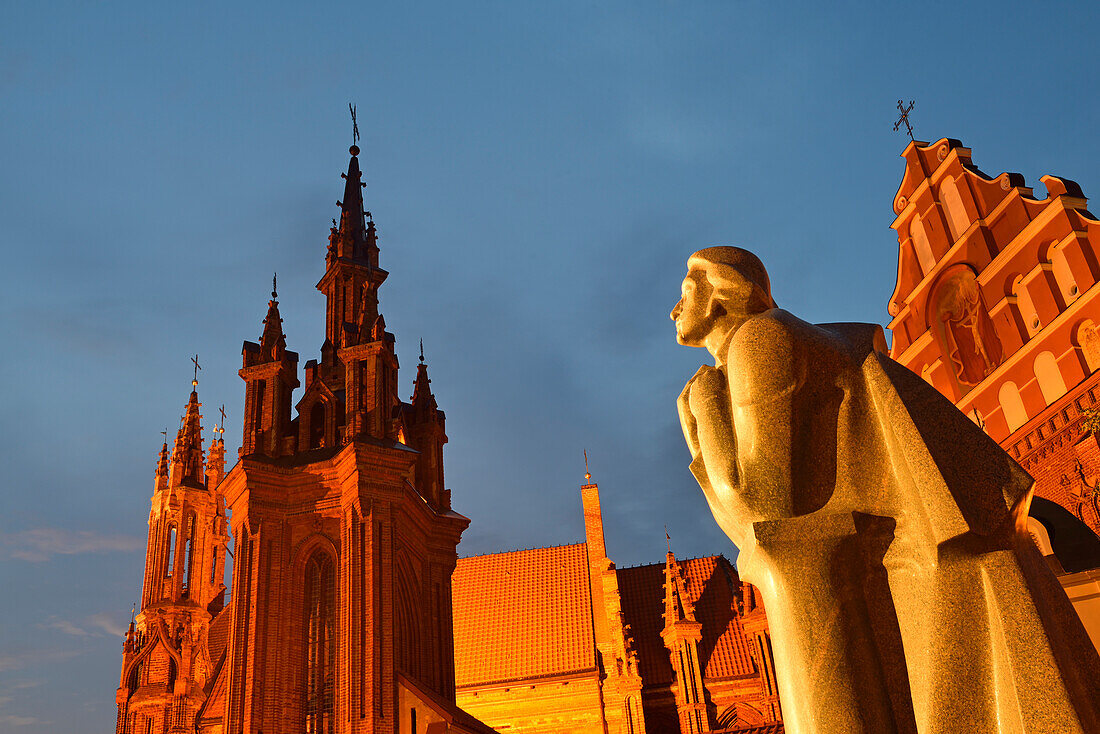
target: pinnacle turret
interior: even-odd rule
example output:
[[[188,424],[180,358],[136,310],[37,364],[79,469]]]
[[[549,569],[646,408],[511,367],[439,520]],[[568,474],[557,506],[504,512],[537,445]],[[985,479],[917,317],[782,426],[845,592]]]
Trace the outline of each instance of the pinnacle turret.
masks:
[[[167,431],[165,431],[165,440],[159,453],[158,458],[157,467],[155,473],[155,491],[160,491],[166,489],[168,485],[169,469],[169,452],[166,440]]]
[[[665,610],[664,614],[666,630],[681,621],[695,622],[694,611],[694,606],[687,596],[686,591],[686,583],[680,566],[670,547],[666,555],[665,578]]]
[[[273,284],[272,297],[268,304],[268,311],[263,321],[264,327],[261,337],[260,346],[261,360],[266,361],[276,361],[280,359],[285,351],[286,345],[285,336],[282,329],[282,320],[278,308],[279,303],[277,298],[276,280],[273,276]]]
[[[329,258],[340,258],[362,263],[371,266],[377,266],[376,231],[370,213],[365,211],[362,192],[366,184],[361,181],[362,175],[358,162],[359,146],[353,145],[350,149],[351,156],[347,173],[341,175],[345,180],[344,196],[337,204],[341,210],[339,223],[335,222],[330,235]]]
[[[205,467],[202,444],[201,416],[198,410],[201,406],[197,394],[197,380],[193,380],[193,388],[176,439],[172,455],[169,485],[174,487],[186,482],[204,486]]]
[[[431,381],[428,376],[427,366],[424,360],[423,343],[421,339],[420,348],[420,354],[414,386],[414,392],[411,398],[411,404],[418,413],[422,411],[433,412],[437,407],[436,402],[430,387]]]

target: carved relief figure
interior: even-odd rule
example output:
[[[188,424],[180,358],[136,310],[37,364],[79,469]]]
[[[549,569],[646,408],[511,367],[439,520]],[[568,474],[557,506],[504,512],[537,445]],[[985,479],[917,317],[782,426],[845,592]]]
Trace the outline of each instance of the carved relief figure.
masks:
[[[984,432],[921,378],[888,358],[881,328],[870,324],[809,324],[774,306],[764,265],[752,253],[733,247],[711,247],[692,254],[673,315],[679,343],[707,349],[715,364],[701,366],[679,397],[678,407],[696,478],[719,525],[739,548],[739,575],[759,589],[768,614],[785,725],[792,734],[920,732],[1100,732],[1100,661],[1075,612],[1026,531],[1033,480]],[[968,334],[964,311],[955,310],[962,334]],[[975,339],[970,354],[982,358]]]
[[[981,300],[977,280],[972,270],[964,264],[956,264],[946,270],[933,292],[930,302],[930,318],[945,353],[960,383],[970,386],[978,384],[1000,364],[1002,349],[989,316]]]

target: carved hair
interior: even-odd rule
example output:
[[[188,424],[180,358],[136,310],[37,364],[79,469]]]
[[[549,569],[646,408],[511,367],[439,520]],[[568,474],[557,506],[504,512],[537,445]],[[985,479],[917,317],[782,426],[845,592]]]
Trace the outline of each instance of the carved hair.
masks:
[[[769,277],[760,259],[752,253],[741,248],[728,246],[713,246],[698,251],[689,256],[688,269],[697,268],[703,270],[713,290],[712,299],[720,303],[726,301],[744,301],[747,312],[756,313],[777,307],[771,295]],[[746,283],[751,289],[747,296],[744,291]]]

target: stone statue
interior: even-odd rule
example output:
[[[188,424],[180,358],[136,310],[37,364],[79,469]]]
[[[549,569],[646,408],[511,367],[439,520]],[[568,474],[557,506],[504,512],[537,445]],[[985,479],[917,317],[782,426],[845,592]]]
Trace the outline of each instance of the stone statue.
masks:
[[[718,523],[739,549],[740,576],[759,587],[768,616],[786,729],[791,733],[984,732],[1100,732],[1100,660],[1065,594],[1025,531],[1033,481],[1000,447],[932,387],[888,357],[881,327],[869,324],[809,324],[774,306],[765,267],[753,253],[734,247],[709,247],[690,256],[681,299],[672,312],[680,344],[707,348],[716,364],[701,367],[679,396],[678,408],[695,475]]]

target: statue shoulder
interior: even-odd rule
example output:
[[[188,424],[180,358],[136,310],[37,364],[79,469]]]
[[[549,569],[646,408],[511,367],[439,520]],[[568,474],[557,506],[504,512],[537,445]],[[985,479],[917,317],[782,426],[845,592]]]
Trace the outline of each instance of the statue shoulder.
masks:
[[[814,341],[815,327],[780,309],[772,309],[751,317],[738,329],[729,342],[726,353],[726,362],[732,389],[741,395],[733,395],[736,403],[753,403],[764,397],[788,392],[802,381],[805,371],[804,357],[806,344]]]
[[[814,340],[815,327],[784,310],[776,308],[755,315],[742,324],[729,342],[729,357],[757,361],[792,353],[799,344]]]

